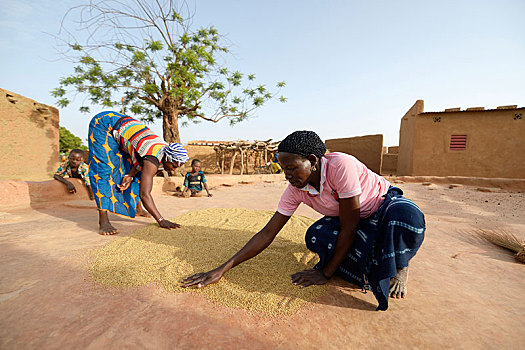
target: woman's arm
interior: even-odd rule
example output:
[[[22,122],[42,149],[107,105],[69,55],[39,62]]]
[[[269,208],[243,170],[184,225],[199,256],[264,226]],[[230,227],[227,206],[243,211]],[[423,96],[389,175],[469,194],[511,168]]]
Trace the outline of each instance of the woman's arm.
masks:
[[[153,179],[158,169],[156,165],[149,161],[145,160],[144,165],[142,171],[139,194],[141,200],[143,204],[146,209],[157,221],[161,227],[170,229],[179,227],[181,226],[168,220],[164,219],[158,210],[151,195],[153,184]]]
[[[130,175],[128,176],[134,177],[139,171],[136,167],[132,167],[128,173],[129,174],[124,174],[126,175]]]
[[[182,281],[182,287],[196,286],[200,288],[204,287],[212,283],[218,282],[227,271],[243,262],[256,256],[269,246],[279,232],[289,219],[290,217],[276,212],[264,228],[252,237],[242,249],[238,251],[235,255],[226,262],[215,269],[204,273],[197,273],[187,278]]]
[[[121,180],[121,183],[116,185],[116,186],[120,191],[124,191],[127,189],[128,189],[132,182],[134,177],[139,171],[134,167],[127,173],[129,174],[124,174]]]
[[[341,230],[338,236],[333,256],[326,264],[322,271],[325,276],[330,277],[334,274],[337,268],[341,263],[347,254],[354,241],[359,223],[360,217],[360,205],[359,196],[355,196],[350,198],[340,199],[339,210],[339,216],[341,224]]]
[[[332,258],[326,264],[321,271],[312,269],[299,272],[292,275],[292,283],[306,287],[310,285],[326,283],[333,275],[346,256],[355,239],[356,234],[360,218],[360,205],[359,196],[353,196],[355,197],[339,199],[339,216],[341,224],[341,229],[339,233]]]

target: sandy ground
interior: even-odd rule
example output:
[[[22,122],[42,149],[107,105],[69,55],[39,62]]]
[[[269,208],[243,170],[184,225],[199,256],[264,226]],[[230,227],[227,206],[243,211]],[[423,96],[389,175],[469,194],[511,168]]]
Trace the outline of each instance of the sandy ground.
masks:
[[[154,285],[124,289],[107,289],[92,283],[87,272],[87,251],[115,239],[98,235],[95,210],[57,203],[39,208],[0,212],[0,349],[143,348],[165,349],[180,348],[244,348],[257,349],[280,348],[355,348],[359,346],[397,348],[404,346],[412,348],[487,348],[510,349],[524,348],[525,340],[525,265],[516,262],[510,253],[474,238],[472,231],[477,228],[504,229],[517,234],[525,234],[525,194],[516,192],[478,192],[476,188],[463,186],[450,189],[447,184],[425,186],[415,183],[399,185],[408,197],[417,202],[426,215],[427,227],[425,242],[411,265],[408,299],[391,300],[388,312],[375,312],[376,302],[371,292],[366,294],[340,280],[332,281],[328,293],[292,316],[271,318],[217,305],[198,295],[169,293]],[[190,210],[214,207],[240,207],[273,211],[286,184],[281,182],[218,187],[213,192],[215,197],[182,199],[164,194],[156,196],[156,203],[165,217],[175,217]],[[113,222],[124,237],[152,220],[143,218],[133,220],[113,216]],[[315,218],[320,216],[303,205],[297,213]]]

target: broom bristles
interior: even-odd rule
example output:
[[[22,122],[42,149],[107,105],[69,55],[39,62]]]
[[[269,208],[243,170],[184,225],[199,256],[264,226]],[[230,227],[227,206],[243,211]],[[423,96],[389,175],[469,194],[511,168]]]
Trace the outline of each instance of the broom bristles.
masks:
[[[516,253],[515,257],[519,262],[525,263],[525,237],[520,237],[510,232],[503,230],[492,230],[478,229],[474,232],[478,235],[477,236],[493,244],[503,248],[507,249]]]

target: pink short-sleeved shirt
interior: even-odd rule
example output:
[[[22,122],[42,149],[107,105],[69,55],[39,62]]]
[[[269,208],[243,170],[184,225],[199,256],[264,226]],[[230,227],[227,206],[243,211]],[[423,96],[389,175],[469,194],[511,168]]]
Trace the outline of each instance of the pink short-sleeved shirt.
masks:
[[[339,216],[339,205],[338,198],[349,198],[360,195],[360,217],[365,218],[374,213],[380,206],[384,200],[383,195],[387,193],[390,183],[384,178],[371,171],[362,163],[354,157],[344,153],[335,152],[327,154],[321,158],[321,170],[320,191],[309,185],[301,189],[289,185],[283,194],[278,205],[278,212],[286,216],[291,216],[295,211],[300,203],[304,203],[325,216]]]

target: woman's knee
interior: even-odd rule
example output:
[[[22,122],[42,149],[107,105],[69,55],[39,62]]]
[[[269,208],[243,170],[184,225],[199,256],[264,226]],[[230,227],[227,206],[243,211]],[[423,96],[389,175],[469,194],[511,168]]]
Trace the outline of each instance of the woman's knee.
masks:
[[[317,253],[318,251],[317,239],[318,231],[319,230],[315,229],[315,224],[308,228],[305,235],[305,239],[306,247],[311,251]]]
[[[308,249],[313,252],[318,253],[324,252],[328,249],[335,245],[340,228],[340,222],[336,218],[330,217],[324,217],[316,222],[307,229],[305,236],[305,242]]]
[[[397,200],[389,206],[385,215],[385,219],[387,220],[387,223],[403,223],[412,227],[424,230],[425,226],[425,220],[423,212],[419,208],[415,203],[408,199],[404,198],[401,200]]]

